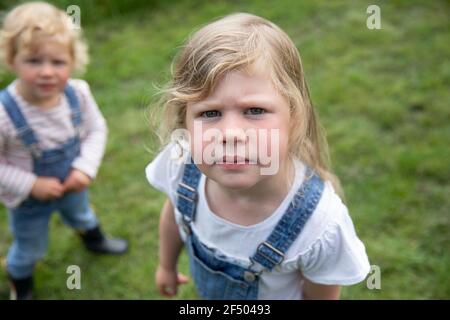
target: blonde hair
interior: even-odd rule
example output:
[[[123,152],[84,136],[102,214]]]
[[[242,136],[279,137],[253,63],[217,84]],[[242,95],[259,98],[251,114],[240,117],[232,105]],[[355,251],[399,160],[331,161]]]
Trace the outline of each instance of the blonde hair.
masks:
[[[205,26],[191,36],[175,59],[172,68],[172,82],[163,91],[163,96],[160,102],[163,108],[163,119],[160,128],[160,133],[163,143],[167,143],[172,131],[178,128],[185,128],[186,107],[188,102],[197,102],[207,97],[214,89],[219,79],[229,71],[242,69],[247,69],[262,61],[275,87],[289,103],[291,117],[289,133],[289,155],[300,159],[316,171],[322,179],[331,181],[337,193],[343,196],[339,181],[329,168],[328,146],[324,135],[321,129],[311,101],[298,50],[287,34],[272,22],[254,15],[243,13],[235,13],[220,19]]]
[[[74,62],[74,69],[80,73],[84,71],[89,59],[86,44],[81,37],[81,29],[77,29],[68,15],[63,11],[50,4],[43,2],[30,2],[18,6],[11,10],[4,20],[2,28],[0,32],[0,61],[6,65],[10,66],[19,50],[25,49],[30,50],[34,50],[40,45],[40,40],[50,37],[63,44],[68,45]]]

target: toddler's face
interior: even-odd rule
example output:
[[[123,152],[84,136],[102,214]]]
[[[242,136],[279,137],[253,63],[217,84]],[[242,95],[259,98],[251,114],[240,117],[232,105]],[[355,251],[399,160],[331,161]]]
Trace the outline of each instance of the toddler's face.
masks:
[[[41,43],[36,50],[32,51],[21,48],[14,58],[12,65],[14,71],[19,79],[18,89],[21,94],[27,101],[38,106],[47,106],[58,103],[60,95],[64,88],[71,74],[73,67],[73,59],[68,46],[52,40],[50,38]]]
[[[191,145],[191,153],[200,170],[207,176],[225,187],[236,189],[247,189],[283,170],[287,157],[289,121],[290,115],[288,102],[278,93],[269,77],[264,72],[254,72],[250,74],[244,71],[237,70],[230,72],[219,80],[215,89],[207,98],[201,101],[188,104],[186,114],[186,125],[190,135]]]

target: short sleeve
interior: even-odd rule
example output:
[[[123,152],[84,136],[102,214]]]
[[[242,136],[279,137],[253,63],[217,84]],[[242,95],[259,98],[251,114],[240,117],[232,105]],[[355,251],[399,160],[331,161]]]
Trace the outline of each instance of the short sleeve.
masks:
[[[299,262],[299,266],[304,276],[309,280],[315,283],[330,285],[350,285],[358,283],[365,279],[370,270],[370,266],[364,245],[357,236],[351,219],[345,206],[337,216],[337,218],[330,222],[320,237],[314,242],[306,253],[300,256]]]
[[[149,183],[155,188],[166,194],[174,205],[176,202],[176,189],[180,179],[183,167],[183,161],[178,157],[177,159],[176,148],[174,144],[170,144],[166,146],[146,168],[146,177]]]

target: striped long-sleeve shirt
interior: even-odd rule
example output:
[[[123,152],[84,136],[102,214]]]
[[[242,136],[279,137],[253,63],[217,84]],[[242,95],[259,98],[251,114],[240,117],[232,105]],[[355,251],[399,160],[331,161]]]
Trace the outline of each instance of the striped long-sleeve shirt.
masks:
[[[31,152],[22,143],[18,137],[15,127],[0,102],[0,200],[8,207],[15,207],[28,197],[37,177],[33,172]],[[72,167],[83,172],[92,178],[96,176],[105,148],[107,136],[107,129],[106,122],[99,109],[92,95],[88,84],[82,80],[69,80],[70,85],[74,88],[79,101],[82,114],[82,122],[80,130],[81,148],[80,155],[74,160]],[[62,144],[75,135],[75,131],[71,119],[71,111],[67,100],[63,93],[60,104],[50,109],[43,109],[29,104],[17,92],[17,81],[15,81],[6,88],[16,101],[28,124],[35,133],[37,137],[40,149],[52,149]]]

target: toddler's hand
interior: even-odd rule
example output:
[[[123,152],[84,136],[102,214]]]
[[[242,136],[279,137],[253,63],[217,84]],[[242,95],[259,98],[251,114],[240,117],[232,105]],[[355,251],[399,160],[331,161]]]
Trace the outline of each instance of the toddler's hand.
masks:
[[[51,177],[38,177],[35,182],[33,186],[31,191],[31,195],[35,198],[42,201],[46,201],[56,199],[62,196],[64,192],[64,187],[57,178]]]
[[[65,180],[63,185],[64,189],[65,192],[69,192],[71,191],[76,192],[80,192],[87,188],[91,182],[91,178],[84,173],[76,169],[73,169]]]
[[[190,280],[184,275],[175,271],[177,270],[168,270],[164,269],[160,264],[157,269],[156,276],[156,282],[157,288],[160,294],[170,297],[176,295],[177,291],[178,285],[187,283]]]

